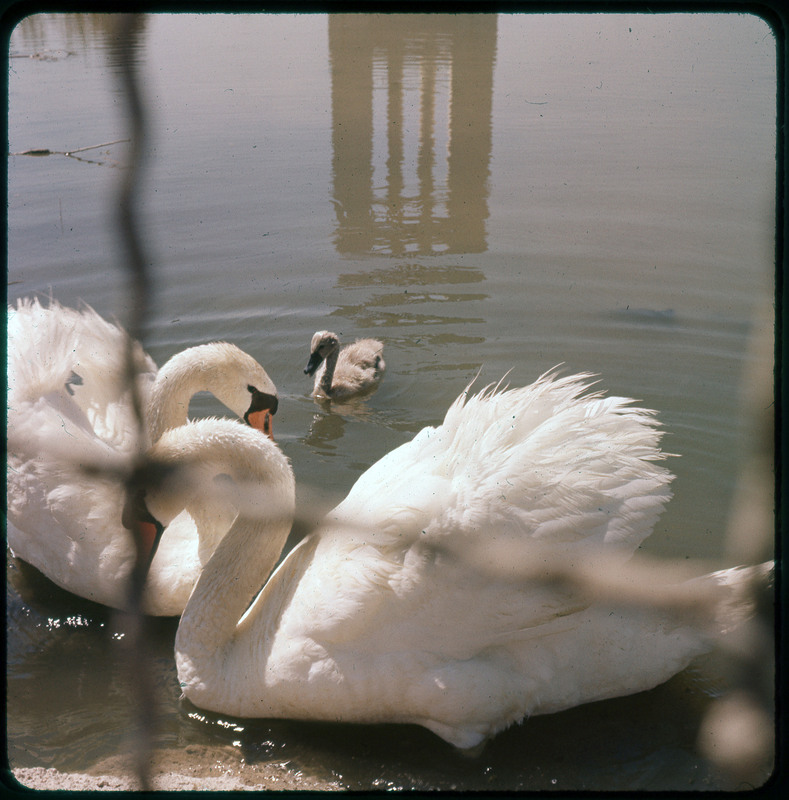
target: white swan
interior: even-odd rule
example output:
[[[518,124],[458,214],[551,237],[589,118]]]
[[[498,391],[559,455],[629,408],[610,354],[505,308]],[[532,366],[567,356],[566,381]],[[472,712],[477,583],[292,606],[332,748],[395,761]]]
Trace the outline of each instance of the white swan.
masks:
[[[8,544],[14,555],[36,567],[60,587],[99,603],[119,608],[126,604],[126,580],[134,559],[131,537],[122,524],[123,492],[119,481],[90,474],[84,467],[127,464],[139,450],[136,419],[124,380],[124,350],[127,334],[88,307],[78,311],[52,301],[46,308],[36,299],[23,299],[8,308],[8,444],[7,473]],[[135,354],[140,370],[139,385],[146,404],[147,442],[157,441],[163,431],[186,424],[191,395],[207,389],[238,415],[270,435],[271,417],[277,406],[276,388],[262,367],[250,356],[228,343],[196,346],[174,356],[159,370],[137,344]],[[201,570],[234,516],[205,502],[191,507],[172,522],[151,564],[144,610],[155,615],[179,615]]]
[[[218,456],[216,469],[257,483],[258,508],[242,509],[200,577],[180,621],[175,644],[178,677],[185,696],[199,707],[241,717],[276,717],[373,723],[419,723],[460,748],[469,748],[523,717],[651,688],[677,672],[708,646],[703,634],[667,613],[631,611],[615,601],[596,603],[561,577],[553,579],[552,564],[569,573],[604,555],[619,566],[649,533],[669,494],[670,473],[660,465],[659,434],[651,412],[628,406],[628,400],[587,393],[586,375],[562,378],[547,374],[527,388],[462,395],[450,408],[441,426],[424,428],[414,439],[389,453],[360,477],[345,500],[271,572],[287,534],[286,525],[266,528],[267,486],[271,471],[265,458],[259,464],[252,446],[241,467],[238,448],[226,466]],[[164,524],[181,509],[175,494],[148,496],[148,510]],[[726,587],[741,582],[735,570],[703,578],[700,583]],[[270,492],[275,499],[283,495],[281,477]],[[169,447],[167,433],[154,448]]]
[[[310,348],[310,358],[304,370],[305,374],[315,377],[312,395],[319,398],[341,399],[370,391],[378,385],[385,371],[385,363],[382,356],[383,344],[376,339],[361,339],[340,349],[338,334],[327,331],[317,331],[312,338]]]

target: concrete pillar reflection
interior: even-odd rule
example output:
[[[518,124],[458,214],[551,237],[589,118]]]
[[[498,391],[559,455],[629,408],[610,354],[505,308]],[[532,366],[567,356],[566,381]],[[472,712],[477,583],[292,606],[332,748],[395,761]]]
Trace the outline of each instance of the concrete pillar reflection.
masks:
[[[329,47],[331,66],[334,201],[337,213],[335,245],[341,254],[387,253],[392,255],[483,252],[487,248],[486,235],[492,131],[491,119],[497,19],[495,15],[358,15],[329,15]],[[385,93],[385,102],[374,101],[374,93]]]

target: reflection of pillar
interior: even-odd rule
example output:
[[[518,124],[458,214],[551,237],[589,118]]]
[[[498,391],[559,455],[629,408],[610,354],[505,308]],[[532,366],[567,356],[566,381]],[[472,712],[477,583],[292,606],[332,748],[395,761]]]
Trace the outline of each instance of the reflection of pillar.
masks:
[[[478,248],[470,252],[479,252],[485,250],[485,225],[488,215],[488,188],[489,166],[492,143],[491,117],[492,111],[493,56],[485,60],[464,45],[468,37],[495,47],[496,18],[488,14],[478,17],[459,17],[457,21],[458,30],[453,38],[452,56],[451,113],[448,179],[448,200],[450,225],[452,230],[462,229],[464,237],[477,244]]]
[[[404,127],[403,104],[403,57],[402,40],[397,40],[389,49],[387,64],[387,140],[388,152],[386,164],[387,184],[387,203],[391,213],[395,213],[396,218],[399,218],[399,203],[404,188],[402,171],[404,150],[403,145]]]
[[[387,252],[391,254],[449,252],[480,252],[486,250],[492,97],[497,21],[495,15],[329,15],[329,33],[332,85],[334,198],[337,208],[336,246],[341,253]],[[373,141],[378,126],[386,126],[385,187],[373,186]],[[419,140],[415,157],[416,186],[404,178],[405,130],[418,131]],[[442,96],[447,96],[449,132],[446,153],[436,147],[436,108]],[[419,107],[405,109],[406,79],[411,74],[418,74]],[[373,117],[373,92],[386,92],[385,123]],[[439,172],[446,173],[445,181],[436,177]]]
[[[372,189],[372,148],[373,126],[372,103],[372,44],[370,32],[374,18],[361,15],[354,17],[353,29],[329,23],[329,46],[332,80],[331,96],[333,119],[332,131],[334,192],[337,216],[337,247],[340,252],[369,252],[372,244],[372,228],[369,220],[373,198]]]
[[[435,194],[434,167],[436,161],[435,146],[435,108],[436,96],[434,83],[436,74],[434,40],[428,40],[425,45],[425,50],[422,68],[420,87],[420,125],[417,175],[420,192],[418,200],[419,220],[417,231],[420,252],[431,252],[434,235]]]

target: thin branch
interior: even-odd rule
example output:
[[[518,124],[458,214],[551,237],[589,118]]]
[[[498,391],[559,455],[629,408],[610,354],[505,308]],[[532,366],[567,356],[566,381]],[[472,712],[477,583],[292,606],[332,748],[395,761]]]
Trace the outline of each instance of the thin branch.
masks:
[[[33,148],[22,151],[9,153],[9,156],[28,156],[39,157],[51,155],[58,155],[71,156],[74,154],[109,146],[130,141],[128,138],[124,138],[89,146],[74,149],[67,151],[57,151],[46,148]]]
[[[131,140],[127,138],[125,139],[120,139],[109,142],[104,143],[80,148],[67,151],[64,154],[68,156],[77,153],[99,148],[104,147],[110,146],[115,144],[128,142]]]

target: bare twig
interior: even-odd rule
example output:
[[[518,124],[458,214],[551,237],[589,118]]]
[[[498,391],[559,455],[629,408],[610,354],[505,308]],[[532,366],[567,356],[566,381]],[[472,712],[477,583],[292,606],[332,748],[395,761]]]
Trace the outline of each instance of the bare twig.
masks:
[[[63,153],[68,156],[77,153],[108,146],[121,143],[129,142],[131,140],[127,139],[120,139],[109,142],[99,144],[75,149]]]
[[[47,148],[33,148],[22,151],[9,153],[10,156],[33,156],[38,157],[52,155],[58,155],[71,156],[74,154],[104,147],[108,147],[112,145],[129,142],[131,140],[126,138],[111,141],[89,146],[73,149],[66,151],[58,151]]]

